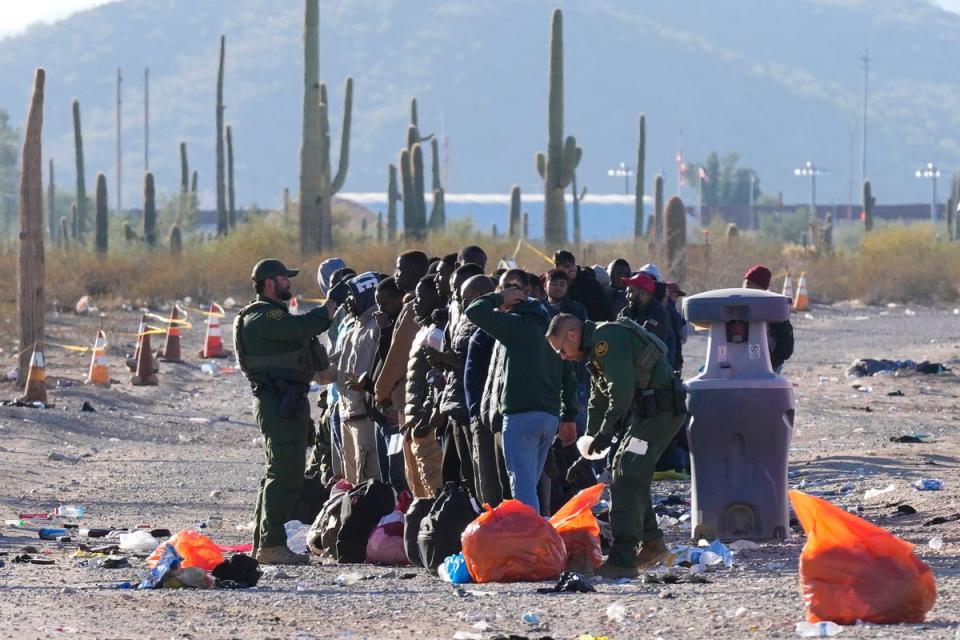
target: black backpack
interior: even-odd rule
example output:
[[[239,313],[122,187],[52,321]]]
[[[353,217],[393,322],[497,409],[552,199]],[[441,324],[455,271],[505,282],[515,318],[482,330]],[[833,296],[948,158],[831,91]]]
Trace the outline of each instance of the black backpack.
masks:
[[[303,523],[312,523],[329,498],[330,488],[324,485],[321,475],[318,471],[314,475],[305,477],[291,520],[298,520]]]
[[[336,537],[336,542],[333,555],[339,563],[365,563],[368,538],[379,523],[380,519],[394,511],[396,504],[395,495],[390,485],[378,479],[370,479],[350,490],[341,504],[340,521],[341,525]]]
[[[332,557],[341,525],[341,506],[348,493],[339,493],[328,499],[314,520],[307,537],[308,547],[313,554]]]
[[[418,537],[422,520],[426,517],[435,502],[435,498],[417,498],[412,502],[405,515],[404,528],[404,548],[408,559],[413,566],[422,567],[423,563],[420,556],[420,552],[418,544]]]
[[[458,553],[462,550],[461,534],[470,523],[479,516],[480,510],[474,499],[461,486],[449,481],[440,492],[428,514],[421,522],[418,537],[418,546],[422,565],[436,575],[438,568],[448,556]]]

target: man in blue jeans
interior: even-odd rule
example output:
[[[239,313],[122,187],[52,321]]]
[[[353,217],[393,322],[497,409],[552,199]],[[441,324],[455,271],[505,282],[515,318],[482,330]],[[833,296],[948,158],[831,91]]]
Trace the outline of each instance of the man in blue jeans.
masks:
[[[565,445],[575,442],[577,409],[576,380],[573,363],[562,361],[543,337],[550,320],[542,302],[527,298],[519,288],[509,286],[498,293],[482,295],[467,307],[465,314],[470,321],[502,343],[504,351],[499,374],[504,380],[498,399],[503,417],[504,454],[513,497],[540,511],[537,488],[550,446],[558,434]]]

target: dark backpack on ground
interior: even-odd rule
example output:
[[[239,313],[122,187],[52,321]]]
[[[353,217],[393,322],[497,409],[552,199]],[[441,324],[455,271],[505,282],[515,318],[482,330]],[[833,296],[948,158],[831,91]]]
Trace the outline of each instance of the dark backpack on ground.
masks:
[[[435,502],[435,498],[417,498],[411,504],[405,515],[404,528],[404,548],[408,559],[413,566],[422,567],[423,563],[420,556],[420,552],[418,544],[418,537],[422,520],[426,517]]]
[[[318,472],[311,476],[305,477],[299,497],[291,520],[298,520],[303,523],[312,523],[315,519],[329,498],[330,488],[324,485],[322,475]]]
[[[335,495],[327,500],[314,520],[307,537],[308,547],[312,553],[322,556],[333,556],[338,534],[341,526],[341,513],[342,503],[348,494],[344,492]]]
[[[339,563],[365,563],[368,538],[378,524],[381,518],[392,512],[397,504],[392,487],[378,479],[371,479],[351,489],[342,503],[340,517],[341,525],[336,538],[334,556]]]
[[[439,494],[428,514],[421,522],[418,537],[418,544],[422,565],[436,575],[438,568],[448,556],[458,553],[462,550],[461,535],[464,530],[480,513],[479,507],[468,492],[453,482],[448,482]]]

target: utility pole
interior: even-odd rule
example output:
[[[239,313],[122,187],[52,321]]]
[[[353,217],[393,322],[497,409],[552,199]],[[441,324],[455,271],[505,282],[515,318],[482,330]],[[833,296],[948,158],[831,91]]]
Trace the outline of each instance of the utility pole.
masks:
[[[863,107],[862,124],[861,155],[861,182],[867,179],[867,142],[868,122],[867,118],[869,65],[870,60],[868,50],[865,48],[862,58],[862,62],[864,74],[863,81]]]
[[[144,72],[144,160],[145,172],[149,171],[149,67],[145,67]]]
[[[848,174],[848,197],[847,216],[848,220],[852,220],[853,211],[854,167],[854,155],[855,133],[851,130],[849,140],[849,151]]]
[[[116,194],[116,207],[118,214],[122,209],[122,198],[121,194],[122,176],[122,92],[122,75],[121,68],[117,67],[116,92]]]

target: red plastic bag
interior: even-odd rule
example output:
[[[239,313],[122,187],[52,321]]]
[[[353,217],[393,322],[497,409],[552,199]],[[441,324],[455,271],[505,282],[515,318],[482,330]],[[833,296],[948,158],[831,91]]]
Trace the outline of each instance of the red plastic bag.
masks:
[[[218,546],[208,537],[195,530],[187,530],[179,531],[166,542],[161,543],[147,560],[147,564],[151,568],[155,566],[162,556],[164,547],[168,544],[173,545],[178,554],[182,557],[181,568],[197,567],[206,571],[212,571],[215,567],[224,562],[224,558]]]
[[[550,521],[563,540],[567,551],[567,564],[575,556],[586,556],[595,569],[602,565],[602,553],[599,535],[601,530],[592,509],[599,501],[605,486],[602,482],[579,492],[554,514]]]
[[[926,614],[934,605],[936,594],[935,582],[931,569],[914,554],[912,545],[882,529],[821,499],[791,490],[789,496],[795,512],[808,538],[800,556],[800,579],[809,622],[831,621],[849,626],[857,621],[886,624],[923,622]]]
[[[403,511],[398,510],[381,518],[377,526],[368,538],[366,550],[366,563],[391,566],[406,566],[410,564],[405,551],[403,534],[405,517]]]
[[[468,525],[462,535],[462,548],[470,575],[476,583],[491,582],[537,581],[557,578],[563,570],[566,559],[566,550],[562,539],[552,525],[529,506],[517,500],[506,500],[494,509],[489,509]]]

